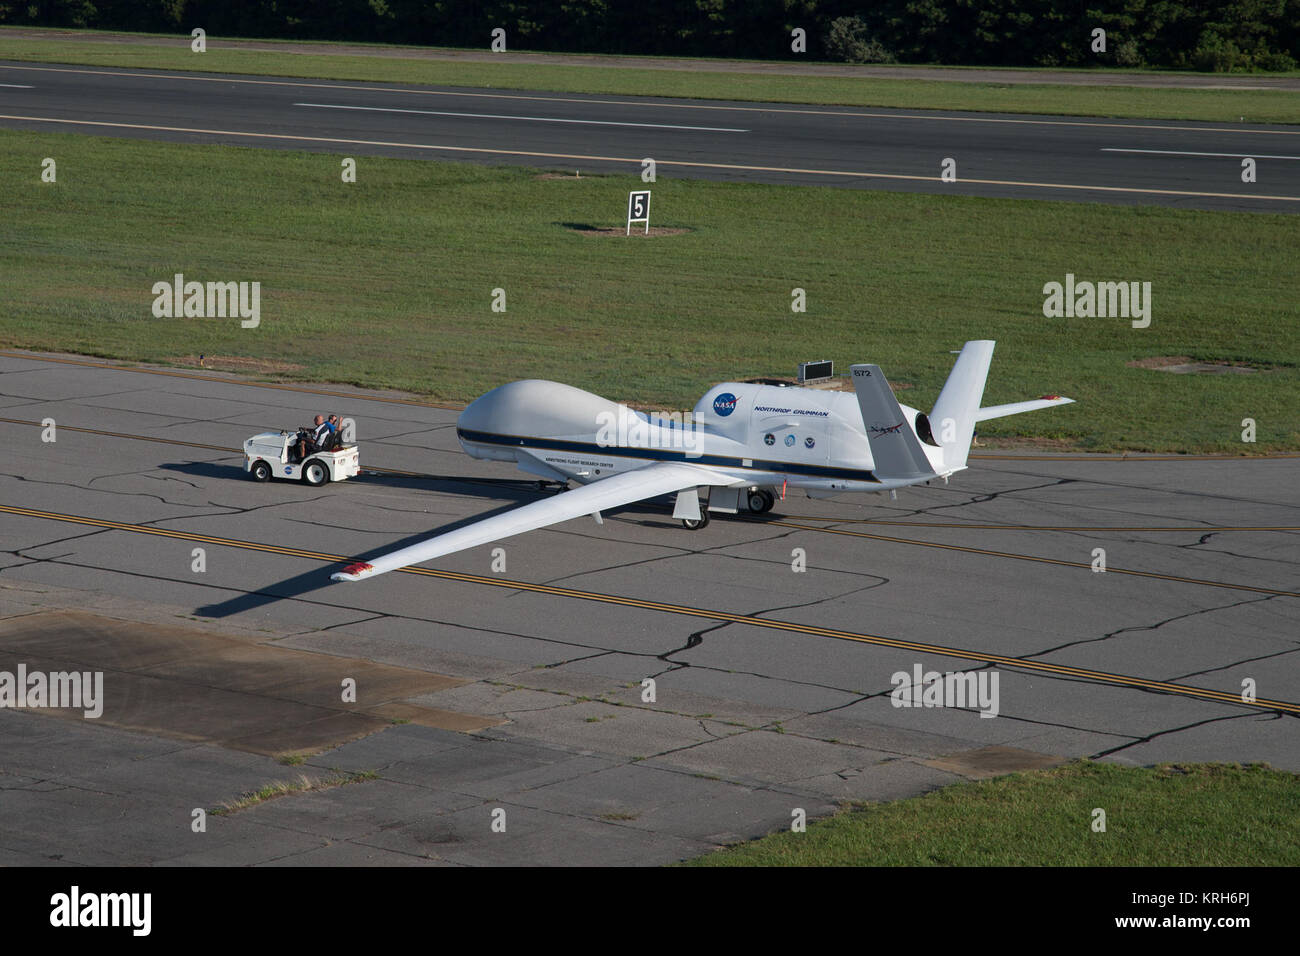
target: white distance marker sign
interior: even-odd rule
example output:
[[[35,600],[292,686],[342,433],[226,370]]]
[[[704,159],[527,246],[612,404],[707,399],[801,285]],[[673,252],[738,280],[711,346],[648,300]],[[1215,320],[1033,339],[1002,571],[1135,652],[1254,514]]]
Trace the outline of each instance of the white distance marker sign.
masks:
[[[626,235],[630,235],[631,224],[645,222],[645,234],[648,235],[649,223],[650,191],[634,191],[629,193],[627,221],[627,231]]]

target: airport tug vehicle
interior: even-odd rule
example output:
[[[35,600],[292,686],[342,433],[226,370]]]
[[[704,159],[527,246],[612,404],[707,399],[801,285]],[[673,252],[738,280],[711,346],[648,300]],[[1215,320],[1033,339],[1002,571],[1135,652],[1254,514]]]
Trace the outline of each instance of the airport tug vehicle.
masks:
[[[305,429],[298,432],[285,431],[260,433],[244,441],[245,469],[255,480],[264,482],[274,477],[290,480],[300,480],[311,486],[320,486],[331,481],[340,481],[360,474],[358,446],[337,443],[329,450],[318,450],[301,459],[293,454],[293,448],[304,435]]]

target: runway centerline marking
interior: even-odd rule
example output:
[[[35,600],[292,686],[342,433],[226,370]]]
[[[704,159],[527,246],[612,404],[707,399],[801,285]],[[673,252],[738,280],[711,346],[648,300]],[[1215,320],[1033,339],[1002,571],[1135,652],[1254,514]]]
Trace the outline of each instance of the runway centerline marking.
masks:
[[[1181,156],[1227,158],[1246,158],[1284,160],[1300,160],[1300,156],[1270,155],[1247,152],[1228,153],[1128,148],[1100,148],[1105,152],[1149,154]]]
[[[1265,129],[1238,127],[1207,127],[1173,126],[1081,120],[1049,120],[992,116],[957,116],[864,112],[793,107],[788,104],[776,104],[769,106],[741,106],[726,104],[692,104],[676,102],[616,101],[575,97],[535,96],[519,93],[491,93],[475,91],[431,90],[402,87],[359,86],[286,80],[252,79],[245,77],[150,73],[7,65],[0,65],[0,70],[28,71],[224,83],[417,95],[503,99],[638,107],[748,112],[762,112],[886,119],[1084,127],[1277,135],[1300,135],[1300,129]]]
[[[641,165],[642,158],[497,149],[385,141],[377,141],[230,130],[160,126],[20,115],[0,115],[0,120],[170,132],[356,146],[366,146],[503,156],[624,163]],[[1300,203],[1300,196],[1225,193],[1131,187],[993,180],[964,177],[959,181],[965,184],[1015,186],[1031,188],[1245,200]],[[658,166],[731,170],[743,172],[769,172],[852,178],[941,183],[942,177],[858,171],[794,168],[657,159]]]
[[[20,84],[14,84],[0,83],[0,87],[6,88],[27,89],[33,89],[34,87],[30,85]]]
[[[437,116],[539,122],[660,129],[690,131],[705,131],[742,133],[751,131],[745,129],[611,121],[588,120],[580,119],[473,113],[359,106],[306,103],[293,103],[298,107]]]
[[[1240,693],[1186,685],[940,645],[910,641],[741,614],[513,580],[410,566],[397,571],[460,582],[675,614],[905,650],[1019,669],[1049,676],[1085,680],[1284,713],[1300,715],[1300,703],[1267,699],[1243,700]],[[35,510],[0,504],[0,513],[85,525],[333,563],[351,562],[353,558],[305,550],[97,518]]]

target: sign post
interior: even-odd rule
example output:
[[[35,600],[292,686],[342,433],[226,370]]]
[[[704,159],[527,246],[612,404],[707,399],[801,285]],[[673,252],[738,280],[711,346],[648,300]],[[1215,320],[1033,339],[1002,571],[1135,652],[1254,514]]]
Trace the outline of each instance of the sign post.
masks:
[[[650,191],[634,191],[629,193],[626,235],[630,236],[630,228],[633,223],[645,222],[645,234],[648,235],[649,221]]]

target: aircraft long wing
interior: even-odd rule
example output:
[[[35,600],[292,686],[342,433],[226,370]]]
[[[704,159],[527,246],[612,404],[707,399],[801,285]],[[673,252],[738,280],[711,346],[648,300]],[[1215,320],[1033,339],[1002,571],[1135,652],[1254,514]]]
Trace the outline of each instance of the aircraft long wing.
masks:
[[[358,562],[331,576],[334,581],[353,582],[563,521],[684,489],[705,486],[723,486],[737,483],[737,479],[709,467],[675,462],[660,462],[600,480],[433,537],[417,544],[382,555],[367,562]]]

